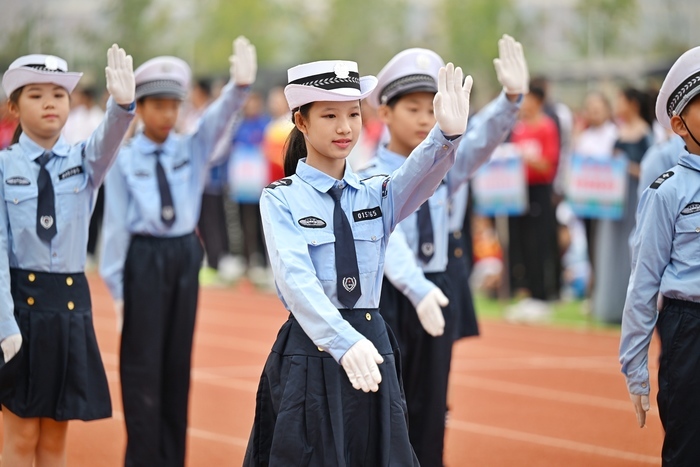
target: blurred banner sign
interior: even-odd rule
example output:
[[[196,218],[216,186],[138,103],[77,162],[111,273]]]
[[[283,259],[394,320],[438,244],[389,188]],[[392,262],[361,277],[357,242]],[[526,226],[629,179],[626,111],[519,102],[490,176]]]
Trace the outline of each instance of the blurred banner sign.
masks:
[[[620,219],[623,215],[627,182],[627,159],[623,157],[593,158],[576,155],[572,155],[568,173],[568,181],[566,188],[566,198],[577,217],[586,218]]]
[[[474,198],[474,208],[477,213],[486,216],[520,215],[526,211],[528,206],[527,191],[527,184],[524,163],[513,144],[502,144],[495,151],[490,161],[477,171],[472,181],[472,190]]]

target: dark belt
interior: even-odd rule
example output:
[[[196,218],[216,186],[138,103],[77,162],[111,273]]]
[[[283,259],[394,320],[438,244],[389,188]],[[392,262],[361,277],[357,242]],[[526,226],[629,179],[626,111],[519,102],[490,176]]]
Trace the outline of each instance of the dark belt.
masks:
[[[92,308],[88,282],[84,273],[52,273],[12,268],[10,269],[11,289],[15,307],[29,309],[33,311],[62,311],[69,312],[88,311]]]

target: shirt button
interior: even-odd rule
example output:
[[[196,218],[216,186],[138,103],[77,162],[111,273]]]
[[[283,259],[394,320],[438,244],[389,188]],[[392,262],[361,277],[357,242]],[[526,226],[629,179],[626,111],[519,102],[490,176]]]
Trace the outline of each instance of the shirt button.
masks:
[[[66,279],[66,283],[68,286],[72,286],[73,285],[73,281],[72,277],[67,277]]]
[[[79,190],[78,187],[75,187],[74,190],[75,193],[78,193]]]
[[[74,303],[75,302],[70,301],[67,303],[67,307],[69,310],[73,310],[75,306]]]
[[[696,227],[695,231],[696,233],[700,233],[700,227]]]
[[[454,251],[454,255],[456,258],[460,258],[463,256],[463,252],[462,248],[456,248]]]
[[[454,234],[454,238],[456,239],[460,239],[462,235],[461,231],[455,231]]]
[[[370,313],[368,311],[365,316],[367,321],[371,321],[372,318]]]
[[[55,251],[52,255],[52,257],[55,257],[53,258],[57,257],[57,253]]]
[[[641,383],[641,387],[644,388],[648,387],[647,386],[647,384],[648,383],[645,382]]]
[[[377,237],[376,236],[372,236],[371,239],[373,241],[375,241]]]
[[[16,199],[13,200],[14,204],[18,204],[19,200],[18,202],[18,199],[14,198]]]
[[[28,275],[28,279],[30,282],[34,282],[36,278],[35,274],[31,273]]]
[[[34,305],[35,301],[33,297],[29,297],[27,298],[27,302],[30,306]]]
[[[448,146],[447,145],[443,145],[442,148],[446,150],[447,148],[448,150]]]
[[[316,240],[312,240],[312,245],[316,245],[317,243],[317,241]]]
[[[317,347],[317,349],[321,352],[325,351],[320,347]]]

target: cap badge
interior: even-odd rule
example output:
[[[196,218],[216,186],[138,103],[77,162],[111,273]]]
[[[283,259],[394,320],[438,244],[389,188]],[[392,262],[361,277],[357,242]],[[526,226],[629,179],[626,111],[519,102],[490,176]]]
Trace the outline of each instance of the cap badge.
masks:
[[[172,70],[172,66],[168,63],[163,63],[161,66],[161,71],[164,73],[170,73]]]
[[[344,79],[348,78],[349,74],[349,70],[346,64],[342,63],[343,62],[339,62],[335,64],[334,68],[334,72],[337,78]]]
[[[416,56],[416,67],[422,70],[426,70],[428,69],[430,65],[430,61],[429,57],[425,54],[420,54]]]
[[[46,56],[44,65],[47,70],[54,71],[58,69],[59,65],[57,58],[53,56]]]

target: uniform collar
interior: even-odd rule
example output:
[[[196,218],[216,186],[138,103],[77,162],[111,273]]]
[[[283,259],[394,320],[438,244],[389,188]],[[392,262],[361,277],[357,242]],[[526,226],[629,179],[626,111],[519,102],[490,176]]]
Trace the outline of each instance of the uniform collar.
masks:
[[[688,153],[687,149],[684,147],[682,152],[678,161],[679,165],[683,165],[700,172],[700,156]]]
[[[320,192],[325,193],[339,181],[334,178],[305,163],[306,157],[297,162],[296,174],[304,181]],[[342,180],[347,185],[349,185],[358,190],[361,184],[358,177],[352,170],[349,163],[346,161],[344,174]]]
[[[176,138],[173,136],[172,132],[168,135],[167,139],[161,144],[155,142],[151,140],[141,131],[133,139],[133,144],[141,154],[152,154],[158,149],[162,150],[164,155],[175,153],[175,148],[177,144]]]
[[[406,160],[406,157],[392,151],[388,150],[385,145],[381,145],[378,150],[376,156],[386,167],[392,171],[396,170],[401,167]]]
[[[47,150],[36,143],[25,133],[22,133],[19,138],[19,143],[20,147],[27,158],[32,161],[36,160]],[[61,135],[51,150],[54,155],[64,157],[68,155],[70,148],[70,146],[65,139]]]

